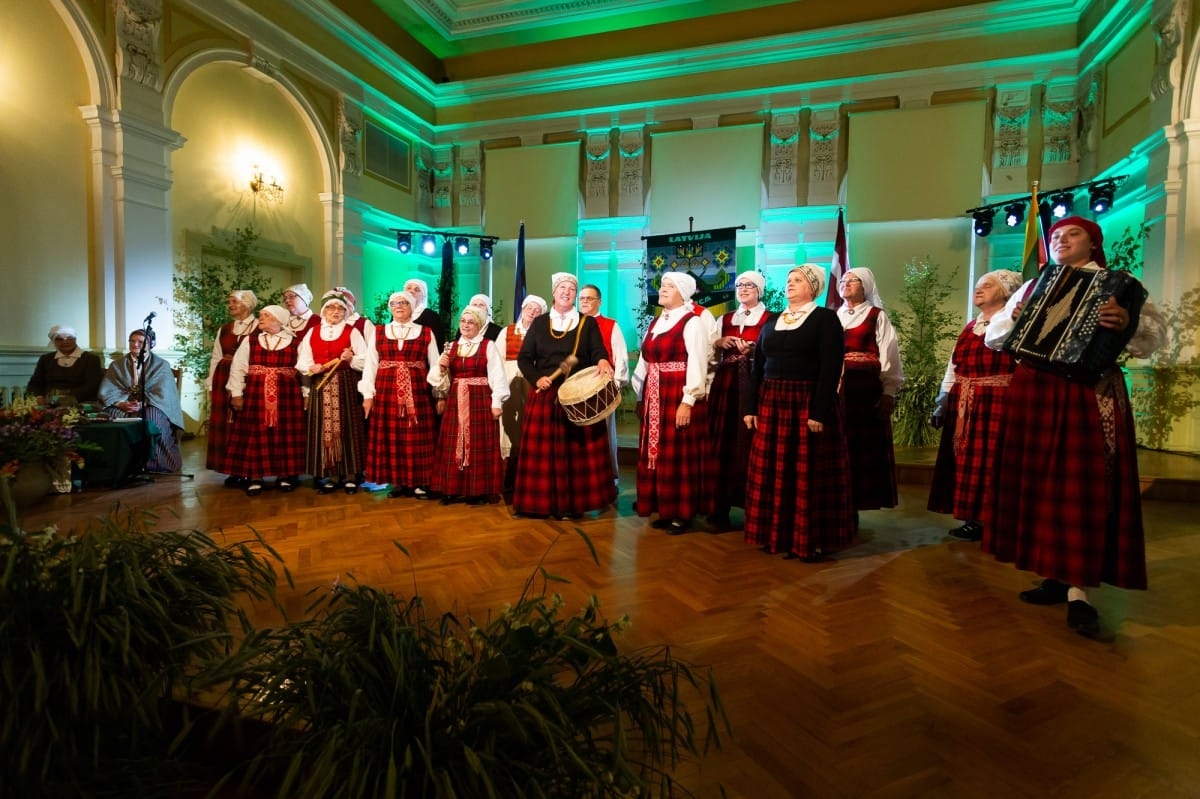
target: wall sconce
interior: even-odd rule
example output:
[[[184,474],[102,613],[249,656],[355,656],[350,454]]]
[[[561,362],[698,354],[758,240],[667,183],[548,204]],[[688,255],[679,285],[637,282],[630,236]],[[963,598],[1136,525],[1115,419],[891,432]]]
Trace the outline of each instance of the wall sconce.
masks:
[[[257,164],[248,185],[256,199],[261,197],[268,202],[281,202],[284,189],[276,180],[275,175],[265,176]]]

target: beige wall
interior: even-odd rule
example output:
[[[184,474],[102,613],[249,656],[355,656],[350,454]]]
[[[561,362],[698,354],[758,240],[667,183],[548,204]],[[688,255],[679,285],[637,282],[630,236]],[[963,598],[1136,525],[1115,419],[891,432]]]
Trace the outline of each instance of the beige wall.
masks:
[[[253,225],[264,242],[285,242],[298,256],[312,260],[317,275],[323,270],[324,212],[318,196],[323,190],[323,162],[300,113],[278,86],[256,79],[248,71],[232,63],[216,63],[199,67],[181,86],[168,124],[186,138],[185,146],[173,155],[174,185],[172,196],[173,241],[177,253],[182,253],[187,229],[207,234],[214,228],[224,231]],[[274,203],[256,199],[248,184],[255,164],[284,187],[282,202]]]
[[[1099,149],[1099,165],[1101,170],[1125,158],[1133,148],[1146,137],[1150,123],[1151,113],[1149,93],[1155,62],[1155,45],[1152,29],[1147,25],[1113,56],[1105,69],[1104,108]]]
[[[47,332],[52,324],[71,324],[78,329],[80,344],[87,347],[103,346],[100,330],[93,330],[89,316],[89,135],[79,108],[92,102],[78,50],[61,19],[46,2],[5,3],[0,31],[0,272],[3,276],[6,305],[25,312],[7,315],[0,344],[48,347]]]

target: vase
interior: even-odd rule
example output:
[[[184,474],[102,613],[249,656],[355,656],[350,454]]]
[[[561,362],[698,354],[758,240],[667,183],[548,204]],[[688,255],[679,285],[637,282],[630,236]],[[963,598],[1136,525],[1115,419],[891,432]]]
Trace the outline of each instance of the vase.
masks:
[[[50,468],[42,463],[34,462],[23,464],[9,483],[9,492],[18,520],[22,518],[28,509],[46,497],[51,491],[53,478]]]

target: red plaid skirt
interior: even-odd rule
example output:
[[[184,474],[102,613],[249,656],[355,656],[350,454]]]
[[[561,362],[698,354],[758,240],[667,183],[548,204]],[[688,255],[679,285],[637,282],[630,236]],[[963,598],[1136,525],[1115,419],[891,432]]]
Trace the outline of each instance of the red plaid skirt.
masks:
[[[279,352],[290,352],[291,366],[275,367],[273,382],[276,393],[274,421],[268,420],[267,384],[269,375],[264,368],[256,370],[253,362],[246,378],[244,392],[244,406],[230,432],[229,451],[233,474],[254,478],[298,475],[305,472],[305,424],[299,376],[294,367],[295,348]],[[258,346],[255,340],[251,346]]]
[[[727,511],[731,506],[745,507],[745,494],[749,454],[753,433],[744,424],[740,404],[743,390],[749,377],[749,358],[736,359],[726,358],[718,367],[708,398],[708,409],[710,440],[714,449],[713,456],[717,478],[714,482],[716,511]]]
[[[891,420],[880,418],[878,404],[882,395],[878,363],[858,362],[847,359],[844,370],[842,392],[843,415],[850,465],[853,502],[856,510],[864,510],[895,507],[898,500]]]
[[[1104,582],[1126,589],[1146,589],[1147,582],[1134,424],[1123,376],[1119,369],[1111,369],[1092,387],[1024,366],[1018,366],[1008,387],[994,491],[989,488],[985,502],[983,548],[999,560],[1076,586],[1094,586]]]
[[[459,366],[460,371],[452,373],[452,380],[436,448],[431,484],[433,490],[447,495],[471,497],[497,495],[502,493],[503,467],[499,442],[499,426],[491,411],[492,393],[486,379],[486,357],[481,354],[466,359],[452,358],[452,370]],[[465,397],[467,425],[463,425],[460,419]],[[467,366],[454,362],[468,360]]]
[[[641,403],[642,422],[639,437],[639,456],[636,475],[637,495],[637,511],[640,516],[648,516],[656,512],[662,517],[690,520],[696,513],[710,513],[715,510],[713,486],[715,469],[709,437],[707,400],[698,400],[692,407],[690,425],[680,428],[675,425],[676,410],[682,398],[686,371],[660,371],[659,401],[657,409],[647,407],[647,402]],[[658,440],[653,442],[654,428],[648,417],[656,410],[659,416],[657,428]]]
[[[814,383],[805,381],[766,379],[761,387],[758,417],[759,427],[750,450],[744,534],[748,543],[769,547],[771,552],[792,552],[802,557],[835,551],[853,541],[855,514],[850,497],[850,470],[841,415],[836,404],[820,433],[809,432],[807,424]]]
[[[558,383],[543,391],[530,393],[524,409],[515,487],[512,507],[515,512],[539,515],[577,514],[602,508],[616,501],[615,475],[608,440],[607,425],[600,423],[587,426],[577,426],[568,420],[558,401]]]
[[[400,350],[401,361],[382,360],[376,376],[374,401],[368,423],[366,474],[369,481],[407,487],[430,486],[434,459],[436,435],[436,412],[426,381],[428,368],[423,347],[410,347],[414,352],[414,358],[406,358],[404,350]],[[402,369],[407,375],[407,384],[399,375]],[[390,354],[396,354],[396,349],[393,343]],[[412,402],[412,410],[407,407],[408,399]]]
[[[237,464],[230,459],[228,450],[233,412],[229,404],[229,394],[225,387],[230,375],[232,362],[232,352],[219,360],[214,371],[210,396],[210,411],[207,429],[206,468],[215,471],[226,474],[235,474]]]

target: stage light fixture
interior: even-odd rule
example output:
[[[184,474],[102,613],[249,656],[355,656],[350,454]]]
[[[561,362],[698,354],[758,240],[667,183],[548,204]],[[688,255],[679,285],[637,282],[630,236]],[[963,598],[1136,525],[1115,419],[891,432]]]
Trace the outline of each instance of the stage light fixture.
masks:
[[[992,231],[994,219],[995,210],[991,208],[980,208],[973,211],[974,231],[977,236],[985,237]]]
[[[1091,185],[1089,196],[1089,205],[1092,211],[1096,214],[1101,214],[1110,210],[1114,202],[1115,186],[1112,181],[1104,181]]]
[[[469,251],[469,238],[462,236],[455,238],[454,244],[456,252],[461,256],[465,256]]]
[[[1024,219],[1025,207],[1023,203],[1015,202],[1005,207],[1005,222],[1008,227],[1017,227]]]
[[[480,243],[480,257],[485,260],[491,260],[493,256],[493,250],[494,240],[487,238],[481,238]]]
[[[397,249],[402,254],[406,254],[411,251],[412,243],[412,235],[408,232],[397,232]]]
[[[1056,193],[1050,197],[1051,211],[1052,215],[1058,219],[1064,218],[1072,210],[1074,199],[1072,193],[1063,191]]]
[[[437,250],[436,237],[430,234],[426,234],[422,236],[422,251],[425,255],[430,256],[434,255]]]

